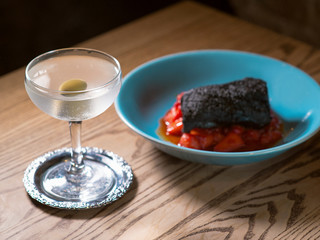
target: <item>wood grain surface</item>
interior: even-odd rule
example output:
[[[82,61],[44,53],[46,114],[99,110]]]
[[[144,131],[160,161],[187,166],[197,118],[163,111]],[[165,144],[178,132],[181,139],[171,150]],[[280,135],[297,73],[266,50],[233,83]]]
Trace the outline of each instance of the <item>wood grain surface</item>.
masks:
[[[25,191],[22,181],[24,171],[30,162],[42,153],[70,145],[67,123],[54,119],[40,111],[29,99],[24,88],[24,68],[0,77],[0,129],[0,239],[123,239],[128,240],[159,239],[163,240],[176,239],[320,239],[320,135],[318,134],[290,155],[250,165],[224,167],[198,164],[180,160],[166,155],[155,148],[147,141],[133,132],[121,121],[112,107],[100,116],[83,123],[83,146],[95,146],[113,151],[125,158],[134,170],[134,182],[132,187],[121,199],[106,207],[82,211],[70,211],[51,208],[40,204],[30,199]],[[164,55],[188,50],[205,49],[232,49],[258,53],[280,59],[302,69],[320,83],[320,53],[318,49],[306,44],[219,12],[206,6],[191,2],[182,2],[79,44],[77,46],[94,48],[110,53],[120,61],[124,76],[130,71],[144,62]]]

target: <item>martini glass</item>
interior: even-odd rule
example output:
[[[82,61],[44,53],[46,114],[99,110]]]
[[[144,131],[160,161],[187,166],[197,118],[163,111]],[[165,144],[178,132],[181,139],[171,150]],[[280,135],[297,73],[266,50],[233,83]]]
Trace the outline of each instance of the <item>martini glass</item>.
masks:
[[[30,196],[40,202],[53,207],[64,208],[88,208],[102,206],[116,200],[125,193],[132,181],[132,172],[130,167],[122,158],[115,154],[101,149],[81,146],[81,122],[98,116],[111,106],[120,90],[121,84],[121,70],[119,62],[112,56],[97,50],[80,48],[67,48],[52,51],[42,54],[31,61],[26,68],[25,84],[26,90],[31,100],[39,109],[53,117],[68,122],[71,136],[71,148],[65,148],[46,153],[33,161],[26,170],[23,181],[26,189]]]

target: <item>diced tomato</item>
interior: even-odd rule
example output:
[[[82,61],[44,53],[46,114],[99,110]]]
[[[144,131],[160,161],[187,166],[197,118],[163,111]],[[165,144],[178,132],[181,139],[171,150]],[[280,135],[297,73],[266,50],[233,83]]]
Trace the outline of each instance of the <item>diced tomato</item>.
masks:
[[[166,134],[173,135],[181,135],[182,133],[183,124],[182,121],[182,117],[179,118],[172,122],[168,122],[166,132]]]
[[[273,141],[272,143],[274,143],[280,140],[281,138],[282,140],[283,135],[281,131],[280,130],[276,130],[272,132],[273,138],[272,137]]]
[[[238,125],[234,125],[231,127],[231,131],[239,135],[243,133],[245,130],[246,129],[242,126]]]
[[[229,132],[214,148],[214,151],[225,152],[229,152],[236,151],[240,149],[245,146],[245,144],[241,136],[233,132]]]
[[[261,131],[260,131],[256,129],[247,129],[243,134],[243,138],[246,143],[257,143],[259,140],[261,135]]]
[[[182,117],[181,104],[181,98],[183,95],[183,93],[180,93],[177,97],[177,101],[175,102],[173,106],[166,114],[163,119],[167,125],[170,123],[172,123],[177,120],[177,119]]]
[[[211,128],[207,129],[195,128],[190,131],[190,134],[194,136],[197,136],[201,146],[201,149],[205,150],[211,147],[216,144],[223,139],[224,135],[221,133],[221,129],[219,128]]]
[[[166,125],[168,125],[168,124],[173,122],[179,118],[183,117],[182,116],[182,113],[180,104],[175,104],[166,114],[163,119],[164,120]]]
[[[182,97],[184,93],[183,91],[182,93],[178,94],[176,99],[178,100],[176,101],[180,103]]]
[[[191,135],[198,136],[206,136],[211,134],[212,133],[212,129],[205,129],[199,128],[195,128],[191,130],[190,133]]]
[[[273,143],[274,143],[282,138],[282,133],[279,131],[273,130],[275,131],[270,131],[266,132],[261,135],[260,141],[262,145],[267,146]]]
[[[192,135],[188,133],[183,133],[181,137],[178,145],[184,147],[197,149],[201,149],[201,146],[199,141],[197,137]]]
[[[202,149],[209,149],[211,146],[211,148],[222,140],[224,136],[223,135],[218,133],[219,134],[212,134],[205,136],[200,136],[199,139]]]

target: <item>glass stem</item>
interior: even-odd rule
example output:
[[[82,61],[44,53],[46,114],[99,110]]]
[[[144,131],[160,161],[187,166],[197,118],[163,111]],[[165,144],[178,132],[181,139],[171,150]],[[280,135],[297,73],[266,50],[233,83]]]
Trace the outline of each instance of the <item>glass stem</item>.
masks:
[[[69,127],[71,139],[72,152],[71,155],[71,165],[69,171],[71,173],[77,173],[81,171],[84,167],[82,150],[81,145],[81,128],[82,122],[80,121],[70,121],[69,123]]]

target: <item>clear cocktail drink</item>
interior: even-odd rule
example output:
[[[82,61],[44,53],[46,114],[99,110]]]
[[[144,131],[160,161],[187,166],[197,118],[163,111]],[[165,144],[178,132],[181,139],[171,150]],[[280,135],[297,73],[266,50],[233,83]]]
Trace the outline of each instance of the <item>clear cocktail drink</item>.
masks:
[[[26,75],[25,82],[26,90],[32,101],[38,108],[55,118],[69,122],[72,148],[59,149],[53,152],[49,152],[35,160],[26,170],[24,181],[27,192],[38,201],[51,206],[62,208],[87,208],[101,206],[115,200],[125,192],[131,183],[133,175],[130,166],[120,157],[110,152],[96,148],[81,148],[81,122],[97,116],[105,111],[113,102],[120,91],[121,83],[121,70],[119,62],[113,57],[105,53],[93,49],[71,48],[52,51],[39,56],[30,62],[26,69]]]
[[[52,116],[59,119],[69,121],[80,121],[92,118],[102,113],[112,104],[120,89],[121,81],[110,81],[116,78],[120,78],[118,69],[111,62],[99,58],[88,56],[60,56],[42,61],[29,70],[28,75],[32,80],[27,85],[26,89],[32,101],[39,109]],[[62,84],[71,79],[81,79],[87,83],[87,87],[84,91],[79,91],[75,94],[68,92],[59,91],[59,88]]]

